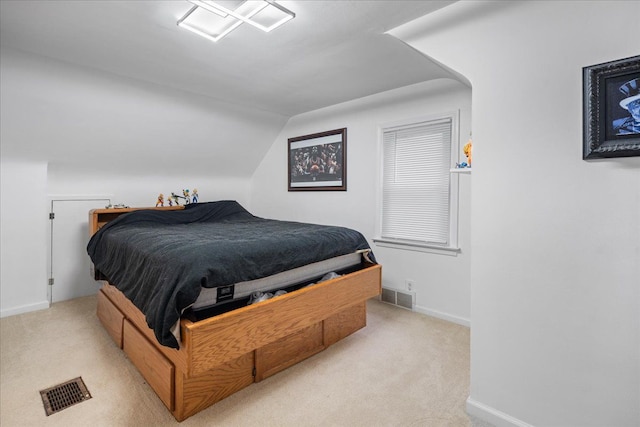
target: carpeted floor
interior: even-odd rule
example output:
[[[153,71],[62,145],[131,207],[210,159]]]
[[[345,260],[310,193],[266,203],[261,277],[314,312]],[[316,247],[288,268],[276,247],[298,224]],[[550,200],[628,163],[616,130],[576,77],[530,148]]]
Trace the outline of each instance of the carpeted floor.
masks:
[[[184,421],[183,426],[365,426],[490,427],[490,425],[467,415],[463,409],[469,392],[469,329],[461,326],[372,300],[368,304],[369,313],[367,327],[320,353],[274,376],[241,391]],[[0,423],[3,427],[22,426],[164,426],[178,424],[139,374],[102,328],[95,315],[96,298],[92,296],[54,304],[50,309],[0,319]],[[46,417],[39,391],[78,377],[82,377],[93,398]]]

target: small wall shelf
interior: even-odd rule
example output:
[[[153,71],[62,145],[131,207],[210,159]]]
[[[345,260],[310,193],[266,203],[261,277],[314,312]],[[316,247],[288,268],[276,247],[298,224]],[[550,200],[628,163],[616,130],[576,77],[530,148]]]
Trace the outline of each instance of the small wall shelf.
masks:
[[[471,174],[472,168],[453,168],[449,170],[451,173],[470,174]]]

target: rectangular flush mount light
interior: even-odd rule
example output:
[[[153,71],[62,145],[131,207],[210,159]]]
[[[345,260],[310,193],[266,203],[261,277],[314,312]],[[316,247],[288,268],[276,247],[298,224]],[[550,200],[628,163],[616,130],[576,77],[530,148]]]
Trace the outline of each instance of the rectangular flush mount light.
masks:
[[[215,1],[209,0],[186,0],[195,5],[178,21],[178,25],[213,41],[218,41],[243,23],[247,23],[266,32],[273,30],[295,17],[294,13],[271,0],[226,1],[222,0]]]

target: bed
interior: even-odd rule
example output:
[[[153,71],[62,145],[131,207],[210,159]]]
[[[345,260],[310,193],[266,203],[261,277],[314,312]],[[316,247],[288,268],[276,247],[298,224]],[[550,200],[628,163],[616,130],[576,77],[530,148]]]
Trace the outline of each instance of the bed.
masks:
[[[97,315],[107,332],[124,352],[177,420],[181,421],[243,388],[260,381],[321,351],[366,325],[366,300],[379,295],[381,288],[381,270],[360,234],[347,229],[270,220],[254,217],[234,201],[223,201],[184,207],[107,209],[92,210],[89,214],[90,241],[88,246],[94,279],[105,281],[98,295]],[[243,254],[239,265],[234,246],[222,250],[224,256],[207,266],[210,242],[204,236],[212,228],[218,240],[221,228],[234,230],[229,234],[241,236],[238,230],[251,227],[266,231],[273,228],[272,238],[281,237],[276,249],[263,250],[255,259]],[[136,254],[132,248],[114,246],[118,236],[139,236],[143,254]],[[282,295],[247,305],[259,288],[263,294],[274,290],[281,286]],[[249,234],[250,238],[240,237],[236,247],[250,247],[256,236]],[[343,232],[347,232],[348,245],[341,249],[334,239],[344,239]],[[184,256],[187,266],[178,267],[170,261]],[[312,250],[302,250],[294,245],[310,241]],[[301,276],[290,272],[310,267],[312,272]],[[301,228],[310,227],[310,237],[303,237]],[[145,281],[152,284],[152,290],[141,290]],[[318,242],[318,235],[329,236],[327,241]],[[202,302],[201,294],[208,294],[209,302]],[[281,231],[281,227],[293,227],[290,233]],[[195,237],[185,230],[197,228]],[[283,258],[294,262],[282,263]]]

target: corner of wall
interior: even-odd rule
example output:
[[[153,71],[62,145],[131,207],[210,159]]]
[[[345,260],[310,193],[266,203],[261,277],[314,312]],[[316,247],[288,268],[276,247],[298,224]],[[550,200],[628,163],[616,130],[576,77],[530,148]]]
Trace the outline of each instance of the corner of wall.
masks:
[[[479,402],[469,397],[466,402],[466,411],[469,415],[474,416],[491,423],[497,427],[534,427],[527,423]]]

